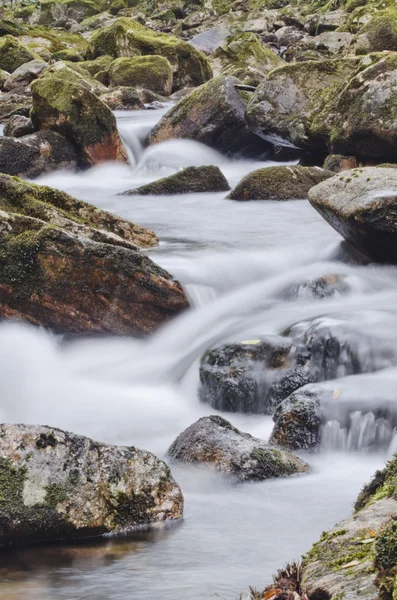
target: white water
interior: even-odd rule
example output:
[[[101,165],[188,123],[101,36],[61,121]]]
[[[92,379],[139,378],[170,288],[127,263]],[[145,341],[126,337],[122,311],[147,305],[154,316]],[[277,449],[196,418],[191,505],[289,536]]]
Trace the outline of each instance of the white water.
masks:
[[[138,112],[120,118],[120,130],[129,147],[134,168],[109,163],[82,174],[55,173],[41,178],[40,182],[56,187],[155,230],[163,242],[150,252],[151,257],[174,274],[183,283],[194,307],[144,342],[131,339],[106,339],[68,344],[44,331],[13,324],[0,325],[0,420],[8,422],[37,422],[68,429],[110,442],[135,444],[163,456],[174,436],[200,416],[215,412],[197,400],[199,357],[209,345],[265,334],[281,333],[295,323],[321,318],[337,320],[352,334],[365,334],[373,341],[362,349],[363,359],[382,358],[382,351],[387,348],[386,370],[320,383],[330,420],[323,437],[324,450],[306,458],[314,468],[311,475],[256,484],[230,485],[205,470],[182,467],[172,468],[186,498],[185,520],[178,526],[118,539],[62,547],[18,550],[0,557],[0,595],[8,600],[83,600],[155,600],[209,600],[220,596],[233,600],[250,586],[265,586],[273,572],[288,560],[299,557],[324,530],[348,514],[361,486],[397,446],[393,435],[397,382],[394,354],[397,350],[397,268],[357,265],[354,260],[341,262],[340,238],[305,201],[236,203],[224,199],[224,194],[198,194],[176,197],[145,197],[117,196],[120,192],[171,173],[186,165],[218,164],[231,184],[262,164],[249,161],[231,162],[212,150],[188,141],[171,141],[143,151],[141,142],[158,117],[158,113]],[[348,293],[317,301],[304,296],[286,301],[283,291],[291,285],[329,274],[344,275],[349,289]],[[273,426],[269,416],[224,415],[238,427],[266,440]],[[377,414],[380,408],[389,412],[387,420]],[[366,452],[374,445],[381,448],[376,452]]]

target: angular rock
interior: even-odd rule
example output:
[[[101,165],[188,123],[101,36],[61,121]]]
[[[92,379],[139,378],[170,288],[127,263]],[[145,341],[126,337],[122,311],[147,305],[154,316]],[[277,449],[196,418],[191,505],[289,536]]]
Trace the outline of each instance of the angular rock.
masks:
[[[321,440],[321,433],[325,418],[321,410],[319,398],[313,391],[302,389],[294,392],[285,400],[277,406],[273,415],[274,427],[269,442],[293,450],[301,449],[314,450],[318,448]]]
[[[70,20],[80,22],[89,17],[95,15],[101,11],[100,4],[95,2],[94,0],[43,0],[40,5],[39,25],[50,25],[57,21],[65,21]]]
[[[20,137],[0,137],[0,173],[11,175],[15,175],[32,178],[37,177],[42,174],[60,169],[73,169],[77,167],[78,157],[75,147],[63,136],[51,131],[43,131]],[[28,118],[26,123],[21,126],[31,131],[32,125]],[[12,119],[25,119],[25,117],[13,117]],[[5,135],[9,132],[5,129]]]
[[[188,167],[168,177],[158,180],[135,189],[124,192],[124,195],[166,195],[207,192],[217,192],[228,191],[230,188],[226,179],[218,167],[214,166],[201,166],[199,167]]]
[[[210,465],[223,474],[239,481],[260,481],[271,478],[288,476],[309,471],[309,466],[303,461],[291,453],[275,448],[247,433],[243,433],[231,425],[231,423],[218,416],[202,417],[179,435],[168,450],[168,454],[175,460],[187,463],[201,463]]]
[[[173,67],[174,73],[174,91],[181,88],[200,85],[212,77],[212,73],[208,61],[205,55],[186,42],[169,35],[155,32],[141,25],[134,20],[123,17],[117,19],[112,23],[94,32],[91,37],[89,54],[91,59],[103,55],[110,55],[114,57],[132,57],[142,55],[159,55],[167,58]]]
[[[33,100],[32,121],[36,129],[50,129],[63,135],[75,145],[79,153],[80,162],[84,166],[91,166],[109,160],[127,161],[126,153],[117,130],[116,120],[110,109],[91,92],[80,85],[66,82],[53,75],[37,79],[32,85]]]
[[[139,56],[132,58],[118,58],[110,65],[109,74],[110,82],[111,86],[121,86],[145,88],[168,97],[172,93],[173,75],[172,66],[166,58],[159,56]]]
[[[323,166],[324,169],[331,171],[335,173],[342,171],[353,169],[358,167],[357,160],[354,156],[332,155],[332,154],[327,156]]]
[[[332,173],[318,167],[284,166],[262,168],[252,172],[243,178],[228,196],[229,199],[242,201],[253,200],[279,200],[302,199],[307,198],[308,193],[311,188],[319,183],[332,176]]]
[[[20,88],[27,88],[33,80],[38,78],[43,71],[48,67],[47,63],[40,59],[36,59],[19,66],[6,80],[3,87],[5,91],[9,91]]]
[[[20,115],[13,115],[7,122],[4,128],[3,136],[5,136],[18,138],[34,133],[34,128],[31,119],[27,117]],[[1,172],[7,172],[6,170]]]
[[[12,73],[20,66],[38,58],[21,42],[16,38],[10,35],[5,36],[0,38],[0,68],[10,73]]]
[[[220,28],[210,29],[211,30],[204,31],[198,34],[188,41],[193,45],[196,49],[201,51],[208,56],[217,50],[222,44],[224,40],[228,37],[229,33],[227,29]]]
[[[132,447],[114,446],[96,442],[88,438],[54,428],[43,426],[2,424],[0,430],[0,547],[15,545],[86,537],[130,530],[136,527],[181,518],[183,511],[183,496],[168,467],[151,453]]]
[[[96,95],[99,95],[108,91],[107,87],[89,74],[87,70],[76,64],[71,63],[67,63],[60,61],[51,66],[44,72],[42,77],[54,77],[61,79],[69,84],[71,83],[79,85]]]
[[[262,153],[267,151],[267,145],[259,138],[249,131],[244,119],[244,112],[246,106],[244,92],[239,91],[234,87],[241,82],[233,77],[218,77],[201,86],[185,97],[162,118],[151,134],[151,143],[158,143],[170,139],[193,139],[226,153],[248,155],[253,154],[257,156]]]
[[[5,93],[0,93],[0,121],[4,121],[15,114],[26,116],[29,116],[30,111],[32,103],[31,96],[25,95],[18,93],[10,92]]]
[[[142,101],[140,91],[136,90],[136,88],[126,87],[123,86],[114,88],[104,93],[100,94],[99,99],[112,110],[143,110],[145,107]]]
[[[371,259],[376,261],[397,264],[397,218],[395,217],[397,204],[397,173],[395,169],[386,168],[366,167],[344,172],[314,187],[309,193],[309,199],[312,205],[325,219],[336,230],[350,243]]]

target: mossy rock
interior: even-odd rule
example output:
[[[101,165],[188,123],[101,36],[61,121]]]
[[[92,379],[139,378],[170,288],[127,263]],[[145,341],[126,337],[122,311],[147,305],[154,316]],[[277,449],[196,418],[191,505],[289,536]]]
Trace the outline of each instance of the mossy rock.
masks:
[[[135,527],[181,518],[183,510],[183,496],[168,467],[151,453],[132,447],[113,446],[99,443],[87,438],[50,427],[22,425],[0,425],[0,547],[15,545],[86,537],[131,529]]]
[[[242,201],[253,200],[278,200],[305,199],[310,189],[319,183],[332,176],[334,174],[318,167],[286,166],[277,166],[259,169],[244,177],[228,197],[229,199]]]
[[[95,78],[99,73],[108,72],[111,64],[114,59],[110,56],[101,56],[94,60],[86,60],[79,64],[80,68],[88,72],[91,76]]]
[[[50,66],[42,75],[42,78],[49,79],[53,77],[61,79],[66,83],[72,83],[80,86],[96,95],[99,95],[107,91],[107,88],[96,79],[89,74],[89,72],[78,64],[71,62],[60,61]]]
[[[45,50],[52,54],[64,50],[75,49],[84,56],[88,46],[88,42],[82,35],[61,29],[35,25],[35,26],[26,27],[26,34],[21,39],[29,49],[40,54]]]
[[[109,77],[111,86],[125,86],[143,88],[148,89],[168,97],[172,93],[173,75],[173,70],[169,61],[165,57],[153,55],[154,56],[142,56],[131,58],[118,58],[110,65],[109,72]]]
[[[196,87],[211,78],[212,72],[208,61],[205,55],[187,43],[170,35],[155,32],[128,18],[123,17],[117,19],[112,23],[94,32],[91,36],[89,50],[89,58],[93,59],[103,55],[110,55],[115,58],[122,57],[132,57],[142,55],[159,55],[167,58],[174,68],[174,91],[184,87]]]
[[[84,61],[84,55],[77,49],[73,48],[64,49],[53,53],[52,58],[57,61],[80,62]]]
[[[381,530],[376,538],[375,547],[375,564],[380,569],[387,570],[397,566],[397,519],[391,519]]]
[[[16,38],[10,35],[0,38],[0,68],[11,73],[23,64],[39,58],[39,57],[32,52],[22,43]]]
[[[360,510],[383,498],[387,498],[394,497],[397,493],[397,457],[395,457],[387,463],[384,469],[376,471],[370,482],[363,487],[355,503],[354,507],[356,511]]]
[[[79,84],[70,82],[59,78],[55,75],[47,75],[32,83],[33,107],[31,115],[32,121],[36,129],[51,129],[67,137],[76,147],[79,153],[81,164],[89,166],[108,160],[120,160],[126,162],[126,153],[117,130],[116,120],[110,109],[104,104],[90,91]]]
[[[294,450],[302,449],[311,450],[317,449],[320,445],[322,428],[325,419],[320,407],[320,401],[314,392],[299,389],[293,393],[276,407],[273,418],[275,424],[271,435],[270,442],[283,447]]]
[[[203,166],[199,167],[188,167],[171,176],[158,180],[135,189],[124,192],[124,195],[167,195],[193,193],[214,192],[219,192],[228,191],[230,188],[226,179],[218,167],[212,166]]]
[[[100,4],[92,0],[43,0],[40,4],[40,14],[38,23],[41,25],[49,25],[58,20],[67,19],[71,19],[75,21],[80,22],[87,18],[101,12]]]
[[[211,57],[211,61],[215,75],[231,75],[237,77],[243,83],[250,85],[258,85],[263,79],[268,72],[284,64],[284,61],[280,58],[266,46],[262,44],[258,36],[253,33],[245,32],[227,38],[223,44],[219,47]]]
[[[19,23],[14,20],[12,20],[0,19],[0,37],[7,35],[11,35],[17,37],[22,34],[22,29],[23,29]]]
[[[6,71],[2,69],[0,69],[0,91],[2,91],[4,86],[5,81],[7,80],[10,74]]]
[[[387,50],[390,51],[397,51],[397,11],[391,11],[387,14],[373,18],[365,30],[369,41],[369,50],[372,52],[378,52]]]
[[[120,10],[127,8],[127,3],[123,0],[113,0],[113,1],[110,5],[109,10],[110,14],[114,15],[118,14]]]
[[[106,104],[111,110],[145,110],[144,104],[141,98],[141,93],[136,88],[121,86],[112,89],[100,95],[100,100]]]

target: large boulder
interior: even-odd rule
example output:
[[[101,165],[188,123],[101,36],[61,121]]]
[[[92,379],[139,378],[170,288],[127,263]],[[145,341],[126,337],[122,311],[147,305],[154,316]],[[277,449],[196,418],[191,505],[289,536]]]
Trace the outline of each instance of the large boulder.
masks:
[[[259,40],[258,36],[253,33],[244,32],[233,36],[228,37],[218,48],[211,58],[212,67],[215,75],[231,75],[237,77],[242,83],[250,85],[258,85],[269,71],[283,65],[285,62]]]
[[[186,42],[170,35],[154,32],[133,20],[123,17],[117,19],[112,23],[95,31],[92,35],[90,41],[89,58],[95,58],[102,55],[110,55],[115,58],[122,57],[132,57],[142,55],[159,55],[167,58],[173,67],[174,73],[174,90],[190,86],[194,87],[200,85],[212,77],[212,72],[207,59],[205,55]]]
[[[309,199],[312,205],[324,218],[337,231],[348,241],[371,259],[382,262],[397,264],[397,220],[395,216],[397,204],[397,170],[392,168],[384,168],[368,167],[345,171],[312,188],[309,193]]]
[[[3,89],[6,91],[22,88],[26,88],[35,79],[48,67],[47,63],[40,59],[35,59],[26,63],[25,63],[16,69],[12,74],[8,76],[4,83]]]
[[[180,100],[160,121],[151,133],[151,143],[158,143],[170,139],[182,138],[195,140],[226,153],[258,154],[267,149],[266,144],[249,130],[244,119],[246,104],[245,93],[235,88],[240,82],[235,77],[222,77],[216,78],[201,86]]]
[[[158,180],[135,189],[124,192],[124,195],[165,195],[208,192],[221,192],[230,190],[228,182],[218,167],[214,166],[202,166],[198,167],[188,167],[168,177]]]
[[[11,175],[15,175],[32,178],[37,177],[44,173],[60,169],[73,169],[77,166],[78,160],[78,156],[76,150],[69,140],[57,133],[47,130],[20,137],[0,137],[0,173]],[[27,119],[25,126],[31,131],[32,125],[29,118],[15,116],[13,120]]]
[[[108,91],[107,87],[95,78],[88,73],[90,72],[76,64],[60,61],[51,66],[43,73],[42,78],[46,77],[47,78],[54,77],[61,79],[69,84],[71,83],[82,86],[85,89],[97,95],[99,95]]]
[[[242,201],[253,200],[275,200],[306,199],[309,191],[312,187],[332,176],[332,173],[321,168],[317,167],[287,166],[277,166],[259,169],[250,173],[241,180],[228,196],[229,199]]]
[[[302,389],[293,393],[277,407],[274,413],[273,418],[275,424],[271,435],[270,442],[293,450],[301,449],[312,450],[317,449],[320,443],[322,430],[325,419],[320,406],[320,400],[313,390],[309,388],[308,390]]]
[[[0,430],[0,548],[13,545],[79,538],[131,530],[136,527],[181,518],[183,513],[183,495],[166,464],[147,451],[131,447],[108,445],[51,427],[27,425],[3,425]]]
[[[272,447],[262,440],[256,438],[233,427],[231,423],[219,416],[202,417],[179,435],[168,450],[168,454],[175,460],[187,463],[202,463],[212,466],[223,474],[240,481],[260,481],[271,478],[288,476],[297,473],[309,472],[309,468],[306,463],[291,453]]]
[[[33,108],[31,114],[32,121],[36,129],[50,129],[63,135],[75,145],[79,153],[80,161],[83,166],[89,166],[109,160],[127,161],[126,153],[117,129],[116,120],[110,109],[91,92],[80,85],[68,82],[53,75],[38,79],[32,84],[33,102]]]
[[[16,38],[10,35],[5,36],[0,38],[0,68],[12,74],[16,69],[22,65],[38,58],[35,54],[28,49],[25,45]]]
[[[166,58],[159,56],[139,56],[132,58],[118,58],[110,65],[109,76],[111,86],[128,86],[132,87],[145,88],[157,93],[168,96],[172,93],[173,75],[172,65]]]

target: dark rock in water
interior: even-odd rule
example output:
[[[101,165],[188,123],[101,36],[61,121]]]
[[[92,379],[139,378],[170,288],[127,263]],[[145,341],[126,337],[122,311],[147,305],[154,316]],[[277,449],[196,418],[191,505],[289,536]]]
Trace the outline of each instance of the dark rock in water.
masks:
[[[267,151],[267,146],[265,142],[250,132],[244,120],[245,103],[245,92],[239,92],[234,86],[240,82],[234,77],[217,77],[198,88],[178,102],[160,121],[153,130],[150,137],[152,143],[157,143],[172,139],[192,139],[217,149],[225,153],[248,155]]]
[[[267,412],[272,414],[282,401],[292,394],[292,393],[310,383],[315,383],[318,379],[318,374],[317,370],[313,369],[309,359],[304,365],[296,364],[292,367],[284,374],[280,373],[268,390],[266,397]],[[293,354],[289,357],[292,364],[296,363],[296,358]]]
[[[45,426],[17,425],[3,425],[0,429],[0,547],[15,545],[86,537],[129,530],[135,527],[181,518],[183,511],[183,496],[167,465],[148,452],[132,447],[114,446],[96,442],[88,438]]]
[[[388,263],[397,264],[397,169],[367,167],[344,172],[314,187],[309,193],[309,199],[314,208],[324,217],[326,221],[350,243],[372,260]]]
[[[34,133],[34,128],[31,119],[27,117],[20,115],[13,115],[7,122],[4,128],[4,136],[9,137],[13,137],[18,138]]]
[[[346,281],[346,277],[338,274],[331,274],[288,286],[281,294],[288,299],[305,298],[322,299],[347,294],[350,290],[350,286]]]
[[[272,447],[262,440],[255,438],[248,434],[241,432],[220,416],[210,416],[201,418],[179,435],[168,450],[168,454],[175,460],[187,463],[202,463],[211,465],[217,470],[226,475],[241,481],[260,481],[271,478],[288,476],[309,471],[309,466],[296,456],[288,452]]]
[[[217,28],[202,32],[190,39],[189,43],[193,45],[196,49],[201,50],[204,54],[209,55],[213,53],[224,41],[229,35],[229,31],[226,29]]]
[[[214,166],[201,166],[199,167],[188,167],[168,177],[153,182],[135,189],[126,191],[123,195],[165,195],[208,192],[217,192],[228,191],[230,188],[226,179],[218,167]]]
[[[284,166],[262,168],[252,172],[243,178],[228,196],[229,199],[242,201],[253,200],[276,200],[305,199],[311,187],[312,187],[332,176],[332,173],[318,167]]]
[[[288,340],[282,338],[249,340],[240,343],[228,344],[209,351],[203,356],[200,367],[200,379],[202,387],[200,393],[202,400],[209,403],[215,409],[231,412],[260,413],[271,413],[273,407],[267,403],[267,394],[278,371],[282,371],[288,364],[287,358],[290,348],[290,344]]]
[[[47,63],[40,59],[36,59],[23,64],[12,73],[6,80],[4,84],[4,91],[11,91],[15,89],[24,88],[30,85],[33,80],[38,78],[41,73],[48,67]]]
[[[300,449],[307,449],[312,450],[318,448],[321,438],[321,432],[324,421],[324,417],[321,411],[319,398],[312,392],[303,389],[294,392],[285,400],[278,405],[274,413],[273,418],[275,424],[270,439],[270,443],[277,444],[293,450]]]
[[[48,130],[21,137],[0,137],[0,172],[6,174],[33,178],[45,173],[60,169],[74,169],[78,161],[78,155],[74,146],[64,136]],[[23,117],[14,117],[11,126],[16,124],[16,120],[18,120],[17,128],[22,125],[22,130],[33,129],[30,120]],[[21,118],[26,122],[21,124]],[[7,133],[8,125],[5,131]]]

